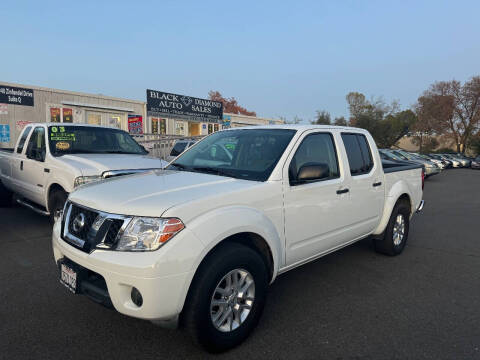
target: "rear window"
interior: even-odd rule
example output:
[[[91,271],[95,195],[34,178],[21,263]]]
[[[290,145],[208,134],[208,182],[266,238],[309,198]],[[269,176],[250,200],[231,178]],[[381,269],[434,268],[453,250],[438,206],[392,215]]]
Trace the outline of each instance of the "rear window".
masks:
[[[365,136],[361,134],[356,134],[342,133],[342,139],[344,143],[347,154],[351,175],[354,176],[369,173],[373,166],[373,161],[370,149],[367,140]]]

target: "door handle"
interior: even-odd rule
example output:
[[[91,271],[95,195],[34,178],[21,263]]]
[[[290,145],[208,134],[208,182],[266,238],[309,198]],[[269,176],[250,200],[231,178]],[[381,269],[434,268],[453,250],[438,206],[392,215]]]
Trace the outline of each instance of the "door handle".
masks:
[[[375,182],[377,183],[373,183],[373,187],[376,187],[381,186],[382,183],[380,182]]]
[[[23,171],[23,159],[20,164],[20,170]]]
[[[341,194],[348,193],[349,191],[349,189],[347,188],[345,189],[337,190],[336,192],[337,194]]]

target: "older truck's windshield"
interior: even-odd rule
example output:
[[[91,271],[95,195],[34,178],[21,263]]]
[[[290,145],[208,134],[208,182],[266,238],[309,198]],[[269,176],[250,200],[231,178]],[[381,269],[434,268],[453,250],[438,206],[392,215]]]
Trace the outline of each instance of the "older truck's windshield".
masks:
[[[104,153],[127,154],[146,154],[147,152],[127,133],[123,131],[115,129],[84,126],[57,126],[48,126],[48,140],[50,151],[53,156],[60,156],[65,154],[82,153]]]
[[[296,131],[287,129],[240,129],[224,131],[212,134],[185,152],[172,164],[167,169],[203,172],[249,180],[262,181],[267,180]]]

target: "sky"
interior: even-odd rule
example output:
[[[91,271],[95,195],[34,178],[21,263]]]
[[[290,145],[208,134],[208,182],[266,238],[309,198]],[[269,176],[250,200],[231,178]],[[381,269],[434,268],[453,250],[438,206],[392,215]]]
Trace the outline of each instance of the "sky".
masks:
[[[333,117],[349,115],[345,95],[351,91],[363,92],[367,98],[382,96],[387,102],[398,100],[403,108],[410,108],[421,93],[435,81],[456,79],[463,82],[480,73],[480,1],[346,1],[186,1],[35,1],[4,1],[0,13],[0,81],[47,87],[141,100],[146,101],[146,88],[205,98],[210,90],[217,90],[227,97],[235,97],[241,105],[263,117],[299,117],[306,121],[314,119],[316,110],[327,110]]]

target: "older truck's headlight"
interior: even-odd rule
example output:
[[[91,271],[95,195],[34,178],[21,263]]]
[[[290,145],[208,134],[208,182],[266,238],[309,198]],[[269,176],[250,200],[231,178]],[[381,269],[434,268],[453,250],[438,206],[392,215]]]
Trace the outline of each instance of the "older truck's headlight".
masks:
[[[78,187],[78,186],[93,182],[102,180],[102,176],[98,175],[94,176],[84,176],[76,177],[74,181],[74,187]]]
[[[186,227],[179,218],[162,218],[140,217],[135,217],[130,222],[121,236],[116,247],[116,250],[123,251],[151,251],[156,250]]]

